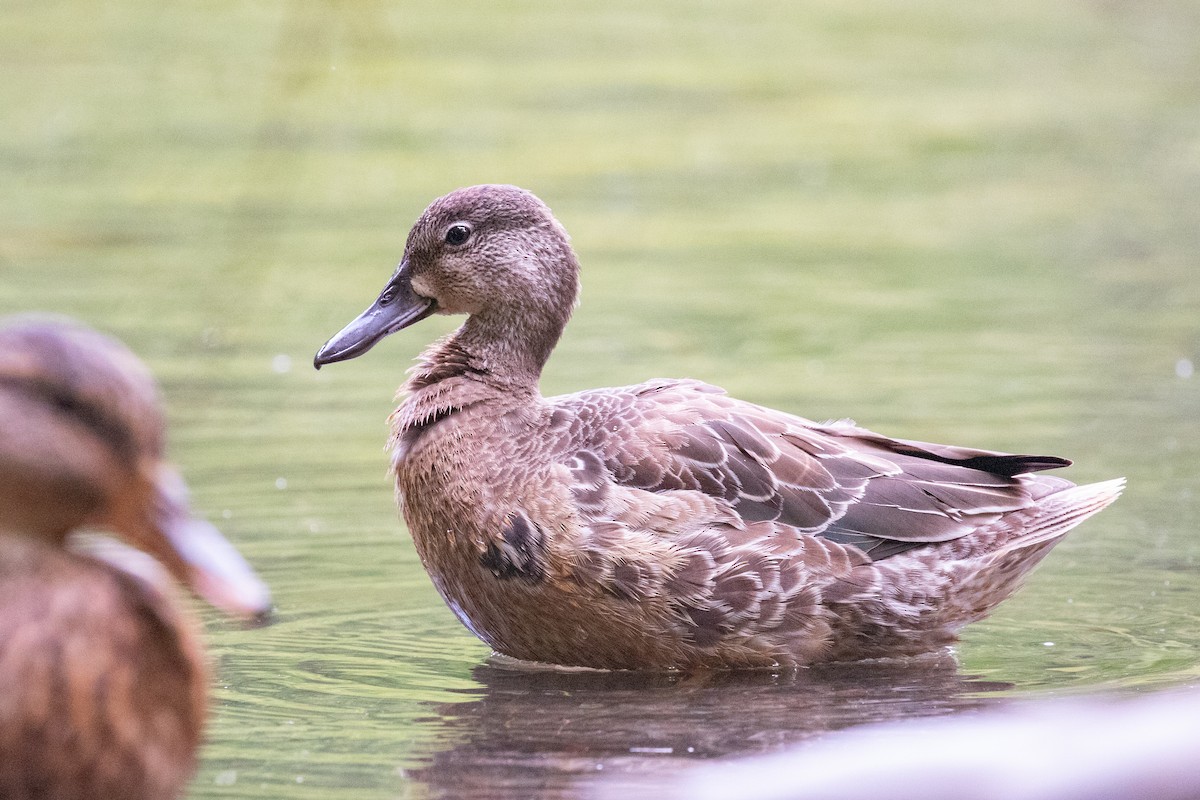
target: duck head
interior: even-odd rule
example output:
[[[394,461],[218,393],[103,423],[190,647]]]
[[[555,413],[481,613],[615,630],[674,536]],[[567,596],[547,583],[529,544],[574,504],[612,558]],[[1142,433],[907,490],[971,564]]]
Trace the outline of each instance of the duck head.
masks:
[[[461,189],[435,200],[422,214],[409,233],[401,262],[375,302],[329,341],[315,354],[314,367],[360,356],[385,337],[433,314],[465,314],[470,317],[462,332],[467,338],[474,332],[478,341],[496,342],[523,356],[527,366],[540,370],[568,320],[578,295],[578,263],[565,231],[542,201],[526,190],[506,185],[481,185]]]
[[[261,619],[270,610],[270,592],[232,545],[210,524],[192,516],[183,477],[164,459],[165,427],[156,384],[143,363],[118,341],[71,321],[41,317],[19,317],[0,321],[0,533],[37,537],[55,546],[65,546],[68,533],[86,527],[111,533],[154,558],[201,597],[230,614]]]

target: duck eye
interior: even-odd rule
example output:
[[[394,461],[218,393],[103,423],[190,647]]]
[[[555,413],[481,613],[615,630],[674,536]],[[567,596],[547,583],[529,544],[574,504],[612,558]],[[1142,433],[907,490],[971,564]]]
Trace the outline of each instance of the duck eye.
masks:
[[[466,242],[470,235],[471,230],[467,225],[461,224],[455,224],[448,229],[445,236],[445,240],[448,244],[455,245],[460,245]]]

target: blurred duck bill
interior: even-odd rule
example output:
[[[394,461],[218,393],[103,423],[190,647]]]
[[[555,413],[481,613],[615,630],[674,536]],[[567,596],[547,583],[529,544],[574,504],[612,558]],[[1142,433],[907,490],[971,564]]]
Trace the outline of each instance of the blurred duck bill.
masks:
[[[154,518],[150,523],[146,542],[133,542],[159,560],[174,575],[208,603],[230,615],[254,619],[267,617],[271,608],[271,596],[268,588],[232,544],[212,524],[191,515],[185,482],[173,468],[163,466],[159,469],[154,487]]]

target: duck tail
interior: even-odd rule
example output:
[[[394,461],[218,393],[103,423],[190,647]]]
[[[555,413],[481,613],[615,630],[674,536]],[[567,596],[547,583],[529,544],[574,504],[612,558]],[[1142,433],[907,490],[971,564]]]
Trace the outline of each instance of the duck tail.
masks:
[[[1120,496],[1127,484],[1124,477],[1105,481],[1066,488],[1047,495],[1039,500],[1037,517],[1029,522],[1023,535],[1012,543],[1012,547],[1020,549],[1059,538],[1071,529],[1108,506]]]

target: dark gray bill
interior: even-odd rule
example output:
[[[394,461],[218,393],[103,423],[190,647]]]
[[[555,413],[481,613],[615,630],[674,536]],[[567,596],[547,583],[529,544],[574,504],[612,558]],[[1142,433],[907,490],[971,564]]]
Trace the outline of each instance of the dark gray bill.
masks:
[[[314,367],[320,369],[323,365],[356,357],[366,352],[379,341],[388,335],[415,323],[434,313],[438,307],[433,299],[418,295],[413,289],[411,283],[411,269],[406,259],[400,264],[395,274],[372,305],[322,346],[314,358]]]

